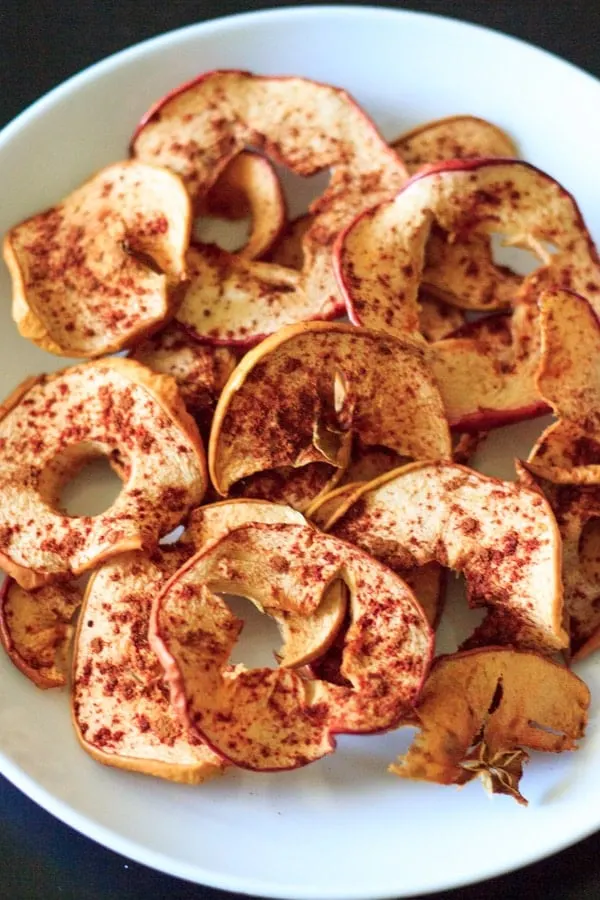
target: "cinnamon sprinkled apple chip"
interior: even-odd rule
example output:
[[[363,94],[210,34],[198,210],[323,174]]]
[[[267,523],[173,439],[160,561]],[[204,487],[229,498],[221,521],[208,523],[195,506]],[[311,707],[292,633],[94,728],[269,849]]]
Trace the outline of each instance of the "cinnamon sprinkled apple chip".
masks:
[[[409,588],[392,572],[357,549],[305,526],[256,524],[238,528],[194,558],[177,573],[154,603],[149,638],[162,664],[171,692],[171,701],[182,721],[227,759],[247,769],[277,770],[302,766],[334,750],[336,732],[364,732],[393,727],[417,699],[431,656],[432,636],[423,613]],[[351,686],[344,687],[305,679],[290,668],[247,670],[227,663],[241,625],[214,591],[225,591],[249,597],[266,612],[283,610],[310,617],[318,607],[328,585],[342,576],[350,591],[351,624],[346,637],[341,671]]]
[[[333,318],[345,309],[334,277],[331,258],[331,245],[336,235],[360,211],[397,191],[407,176],[405,166],[380,135],[370,119],[344,90],[296,77],[262,77],[239,71],[211,71],[173,91],[148,112],[133,137],[132,152],[136,158],[169,167],[182,177],[195,202],[199,203],[233,157],[248,145],[262,148],[272,159],[304,177],[329,168],[332,176],[324,194],[311,205],[312,222],[303,239],[303,268],[296,282],[289,281],[287,299],[273,283],[280,275],[269,276],[266,263],[255,274],[248,268],[248,284],[234,276],[240,262],[234,257],[208,255],[204,268],[204,279],[193,279],[193,293],[186,298],[179,317],[208,341],[251,344],[282,325],[309,319]],[[218,296],[214,290],[216,275],[205,277],[217,265],[224,288]],[[270,328],[262,308],[270,304],[279,310]],[[216,315],[215,303],[228,315]],[[230,263],[235,272],[230,277],[225,273]]]
[[[129,553],[107,563],[92,576],[86,592],[75,644],[73,676],[72,711],[76,734],[82,746],[94,759],[105,764],[185,783],[197,784],[223,771],[223,761],[195,736],[188,735],[171,708],[160,665],[148,642],[148,625],[152,601],[168,579],[190,555],[191,551],[180,547],[166,547],[149,554]]]
[[[82,593],[78,585],[65,583],[45,586],[36,591],[25,591],[14,580],[6,578],[0,596],[0,640],[14,665],[36,685],[43,689],[65,686],[70,647],[74,629],[72,622],[74,614],[81,603]]]
[[[396,334],[417,334],[419,329],[417,295],[423,276],[426,243],[434,221],[448,232],[469,235],[499,231],[507,235],[514,244],[532,249],[544,265],[525,279],[515,297],[515,310],[511,322],[511,347],[499,360],[476,340],[470,345],[455,344],[452,338],[433,347],[434,367],[451,424],[457,427],[490,427],[511,420],[544,406],[534,382],[539,349],[539,329],[535,299],[542,288],[563,287],[579,291],[600,307],[600,267],[598,256],[575,201],[557,182],[533,167],[519,161],[469,160],[449,162],[427,168],[412,179],[393,200],[387,201],[359,216],[337,241],[337,271],[354,322]],[[463,372],[472,370],[472,387],[465,396]],[[543,242],[549,242],[558,250],[550,255]]]
[[[0,408],[0,564],[23,588],[34,588],[52,580],[86,571],[107,557],[133,549],[153,546],[161,535],[175,527],[204,494],[207,482],[204,451],[195,423],[185,409],[173,379],[154,373],[133,360],[114,358],[85,364],[27,381]],[[59,509],[60,490],[85,462],[102,454],[112,459],[125,482],[119,497],[107,511],[97,516],[70,517]]]
[[[353,433],[367,446],[385,447],[408,458],[450,458],[452,452],[448,430],[439,394],[429,374],[423,350],[415,344],[343,324],[314,323],[285,328],[245,356],[223,391],[215,414],[209,448],[212,481],[218,491],[225,496],[240,479],[281,466],[303,467],[314,462],[328,469],[331,475],[347,466]],[[306,498],[307,504],[328,487],[326,483]]]
[[[185,254],[189,243],[191,219],[190,201],[182,181],[172,171],[133,160],[108,166],[67,197],[62,203],[21,223],[8,233],[4,242],[4,256],[13,281],[13,316],[21,334],[46,350],[64,356],[95,357],[120,350],[158,328],[171,311],[178,290],[186,277]]]
[[[497,480],[455,464],[437,463],[416,463],[395,471],[357,489],[326,525],[329,532],[355,544],[397,570],[435,562],[464,573],[471,606],[489,606],[486,618],[469,640],[471,647],[492,643],[524,646],[548,652],[567,647],[568,637],[562,626],[563,600],[561,578],[561,544],[556,522],[549,504],[536,492],[517,484]]]
[[[414,713],[414,720],[420,731],[408,752],[389,768],[391,772],[405,778],[461,785],[479,776],[488,792],[513,796],[521,804],[527,803],[519,791],[523,763],[530,759],[526,749],[556,753],[577,749],[577,742],[584,734],[590,700],[589,689],[574,673],[535,653],[488,647],[439,658],[434,664]],[[536,685],[544,686],[542,690],[535,690]]]

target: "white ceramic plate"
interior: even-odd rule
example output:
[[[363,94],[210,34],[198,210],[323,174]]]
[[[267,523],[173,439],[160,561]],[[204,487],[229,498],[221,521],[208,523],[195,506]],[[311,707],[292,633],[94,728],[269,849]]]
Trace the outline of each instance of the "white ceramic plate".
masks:
[[[558,758],[537,756],[529,765],[522,785],[531,805],[525,810],[506,798],[489,799],[477,782],[462,790],[406,783],[385,773],[387,764],[408,744],[409,733],[340,740],[338,754],[300,771],[264,777],[238,772],[195,790],[101,767],[79,750],[70,726],[66,695],[36,691],[3,656],[0,660],[0,769],[10,780],[50,812],[92,838],[139,861],[184,878],[227,889],[280,898],[379,898],[433,891],[493,876],[556,851],[600,826],[600,736],[595,702],[588,736],[578,754]],[[589,76],[530,46],[472,26],[418,14],[371,9],[322,7],[284,10],[241,16],[192,27],[152,40],[100,63],[53,91],[8,126],[0,137],[0,231],[57,200],[97,168],[124,156],[133,126],[152,101],[200,71],[220,67],[303,75],[344,86],[358,98],[390,138],[408,127],[434,117],[465,111],[490,118],[517,137],[524,156],[562,181],[577,196],[591,229],[600,239],[600,183],[596,150],[600,145],[600,85]],[[60,364],[18,337],[9,316],[9,278],[1,271],[3,303],[0,313],[0,395],[5,395],[25,376]],[[511,478],[513,456],[525,453],[541,427],[537,421],[496,434],[479,463],[484,470]],[[593,658],[580,668],[596,698],[600,690],[598,660]],[[446,627],[445,641],[450,640],[459,612]]]

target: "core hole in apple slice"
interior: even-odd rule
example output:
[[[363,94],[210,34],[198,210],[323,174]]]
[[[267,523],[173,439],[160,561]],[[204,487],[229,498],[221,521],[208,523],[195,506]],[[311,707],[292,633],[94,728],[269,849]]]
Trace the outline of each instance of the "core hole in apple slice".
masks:
[[[230,658],[230,663],[234,665],[243,664],[247,669],[262,668],[277,668],[277,659],[276,655],[282,648],[282,638],[275,619],[263,613],[251,602],[243,597],[221,594],[230,611],[239,619],[243,621],[244,625]]]
[[[230,253],[238,252],[247,244],[251,229],[251,221],[249,217],[237,220],[228,220],[220,217],[209,215],[203,215],[194,220],[193,231],[194,240],[204,244],[215,244]]]
[[[111,466],[109,460],[106,456],[99,456],[86,462],[82,467],[64,486],[60,494],[59,506],[68,516],[75,517],[100,515],[110,508],[116,501],[123,487],[123,483]]]
[[[466,598],[466,586],[464,576],[446,569],[446,599],[439,627],[436,632],[436,655],[455,653],[464,641],[468,639],[485,618],[485,609],[480,608],[476,609],[469,608]]]
[[[287,204],[290,220],[308,212],[313,201],[323,194],[329,185],[331,175],[330,170],[326,169],[311,176],[305,177],[300,176],[283,166],[275,164],[274,168],[279,178]]]
[[[531,249],[515,246],[511,246],[506,243],[506,236],[500,233],[492,233],[490,239],[493,260],[496,265],[505,267],[516,274],[525,276],[530,274],[545,261]],[[549,242],[540,240],[540,249],[549,256],[555,255],[558,248]]]

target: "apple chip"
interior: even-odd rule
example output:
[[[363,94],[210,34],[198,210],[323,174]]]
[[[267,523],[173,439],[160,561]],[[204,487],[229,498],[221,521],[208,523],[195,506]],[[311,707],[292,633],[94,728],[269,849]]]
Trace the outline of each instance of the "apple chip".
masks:
[[[423,165],[436,161],[469,158],[513,158],[518,156],[518,149],[508,134],[489,121],[470,115],[456,115],[424,123],[403,134],[391,142],[392,148],[400,155],[411,174],[415,172]]]
[[[521,804],[527,803],[518,789],[523,765],[530,758],[525,749],[557,753],[577,749],[577,741],[583,737],[587,723],[590,695],[585,683],[569,670],[535,653],[490,647],[438,658],[432,668],[414,713],[414,721],[421,730],[408,751],[389,770],[400,777],[446,784],[462,785],[479,776],[489,793],[510,795]],[[537,685],[543,686],[543,690],[531,689]]]
[[[139,552],[125,554],[105,564],[92,576],[86,592],[75,643],[73,677],[72,710],[76,734],[84,750],[100,763],[190,784],[197,784],[223,771],[224,763],[197,736],[188,734],[171,707],[159,663],[148,642],[148,623],[153,599],[170,577],[191,554],[184,549],[173,545],[147,554]]]
[[[223,495],[227,495],[240,479],[283,466],[299,468],[315,462],[333,474],[342,473],[348,463],[353,434],[366,446],[384,447],[408,458],[450,458],[452,452],[448,429],[439,394],[429,373],[423,349],[413,343],[339,323],[313,323],[284,328],[245,356],[221,395],[214,418],[209,447],[209,461],[213,485]],[[310,501],[332,485],[324,483],[313,494]]]
[[[82,593],[78,585],[66,583],[47,585],[36,591],[26,591],[13,580],[6,578],[0,596],[0,640],[12,662],[30,680],[39,687],[44,689],[64,686],[66,682],[70,647],[74,629],[72,623],[73,616],[81,603]]]
[[[277,658],[280,665],[296,668],[305,665],[323,654],[334,640],[342,625],[346,613],[347,601],[343,582],[338,580],[331,584],[313,615],[309,618],[286,611],[271,610],[271,615],[276,620],[282,635],[284,653]],[[186,545],[192,545],[196,551],[205,550],[208,544],[219,540],[225,535],[236,528],[251,523],[308,525],[303,515],[289,506],[258,500],[239,499],[228,501],[222,501],[198,508],[192,512],[181,541]]]
[[[465,574],[470,606],[488,606],[487,617],[468,641],[472,645],[496,643],[528,647],[548,653],[566,647],[569,639],[562,626],[563,598],[561,579],[561,543],[556,522],[549,504],[540,494],[521,485],[497,480],[455,464],[441,463],[416,463],[397,470],[357,489],[327,523],[328,532],[356,545],[396,570],[410,568],[434,562]]]
[[[305,177],[330,168],[331,178],[325,193],[311,205],[312,221],[302,241],[303,267],[294,280],[289,272],[287,297],[280,266],[270,275],[268,263],[246,270],[248,278],[239,276],[240,262],[234,255],[219,257],[221,291],[215,291],[216,273],[209,274],[217,265],[213,252],[202,248],[208,255],[205,278],[196,278],[180,314],[203,340],[247,345],[285,324],[311,319],[334,318],[345,310],[333,271],[331,245],[336,236],[361,210],[395,193],[407,178],[406,169],[397,154],[390,149],[368,117],[344,90],[296,77],[262,77],[239,71],[212,71],[174,90],[147,113],[131,141],[134,157],[167,167],[180,174],[196,204],[200,203],[228,163],[248,145],[263,149],[274,161]],[[269,326],[268,309],[272,305],[278,313]],[[227,310],[225,317],[215,305]]]
[[[600,483],[600,371],[595,363],[600,354],[600,328],[596,312],[586,299],[568,291],[547,291],[540,296],[541,324],[541,358],[537,381],[539,392],[550,405],[559,420],[544,431],[532,450],[528,460],[528,467],[539,476],[553,482],[589,484]]]
[[[278,770],[303,766],[334,750],[336,732],[366,732],[394,727],[416,701],[431,658],[432,636],[424,615],[412,592],[394,573],[351,546],[304,526],[255,524],[240,527],[195,557],[174,576],[154,604],[149,635],[170,687],[172,704],[191,731],[204,739],[225,758],[247,769]],[[283,610],[310,618],[318,608],[328,585],[341,576],[349,588],[351,622],[344,647],[342,673],[351,684],[347,688],[305,678],[290,668],[249,670],[228,664],[229,656],[241,625],[214,591],[236,593],[248,597],[265,612]]]
[[[465,160],[431,165],[412,178],[393,200],[388,200],[360,215],[339,237],[337,244],[337,267],[340,283],[347,298],[349,313],[356,323],[388,332],[404,334],[418,331],[417,294],[423,275],[426,243],[434,222],[448,232],[464,235],[483,234],[500,231],[516,245],[529,249],[537,255],[545,266],[544,277],[560,286],[576,289],[578,285],[585,295],[596,296],[600,291],[600,275],[597,253],[575,200],[553,179],[528,164],[519,161]],[[535,272],[524,280],[516,300],[523,299],[538,290],[538,276]],[[551,255],[542,242],[550,242],[558,251]]]
[[[156,372],[172,376],[175,380],[187,409],[196,420],[204,437],[208,437],[216,402],[237,361],[235,356],[228,348],[205,345],[192,340],[184,329],[173,322],[160,332],[136,347],[130,357]]]
[[[260,258],[267,253],[278,238],[286,223],[286,203],[279,179],[270,160],[257,153],[245,151],[232,158],[204,199],[206,215],[233,220],[251,218],[251,231],[245,244],[237,254],[247,259]]]
[[[274,244],[265,258],[269,262],[298,271],[302,270],[304,263],[304,255],[303,244],[304,236],[312,225],[312,215],[304,214],[287,223]]]
[[[4,256],[13,281],[13,316],[22,335],[47,350],[63,356],[96,357],[123,349],[159,327],[170,314],[179,289],[186,277],[185,255],[189,243],[191,219],[190,199],[180,178],[171,171],[132,159],[107,167],[67,197],[62,203],[19,224],[5,236]]]
[[[0,408],[0,565],[26,590],[85,571],[108,557],[134,549],[152,547],[160,537],[178,525],[190,508],[201,501],[207,482],[204,450],[196,425],[186,411],[173,378],[155,373],[133,360],[114,358],[84,364],[24,382]],[[69,516],[60,509],[60,490],[89,459],[107,455],[125,482],[120,495],[107,511],[97,516]]]

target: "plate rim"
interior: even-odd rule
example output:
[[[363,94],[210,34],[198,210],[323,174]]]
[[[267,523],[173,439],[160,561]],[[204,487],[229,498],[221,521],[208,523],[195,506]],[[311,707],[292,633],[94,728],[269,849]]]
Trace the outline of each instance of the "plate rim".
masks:
[[[587,70],[536,44],[497,29],[443,14],[368,4],[350,5],[334,4],[296,6],[292,5],[228,14],[169,30],[119,50],[93,63],[59,83],[30,104],[0,129],[0,149],[24,128],[65,96],[125,63],[132,61],[157,47],[199,32],[206,34],[239,27],[239,21],[315,19],[341,14],[358,19],[367,15],[385,18],[426,21],[440,28],[486,34],[552,62],[571,74],[584,79],[596,90],[600,89],[600,80]],[[283,900],[386,900],[406,896],[401,887],[367,894],[364,889],[338,891],[328,888],[288,884],[283,888],[257,878],[216,872],[148,849],[144,844],[120,835],[76,810],[43,786],[6,755],[0,745],[0,773],[15,787],[42,809],[85,837],[118,854],[167,875],[216,889]],[[587,824],[565,836],[554,837],[542,851],[525,850],[508,865],[502,862],[490,865],[485,875],[457,876],[441,884],[421,891],[420,896],[480,883],[509,874],[550,857],[576,844],[600,830],[600,814],[597,825]]]

